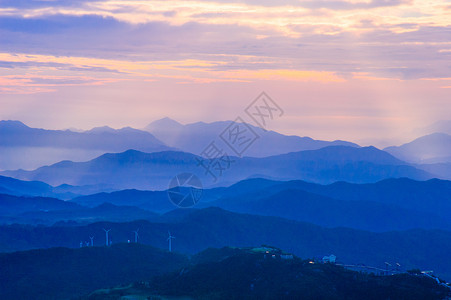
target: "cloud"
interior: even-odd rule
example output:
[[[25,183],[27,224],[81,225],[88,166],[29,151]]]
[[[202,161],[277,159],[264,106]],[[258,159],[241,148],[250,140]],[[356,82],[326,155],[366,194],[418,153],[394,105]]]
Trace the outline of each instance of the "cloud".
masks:
[[[8,75],[0,77],[0,93],[9,94],[30,94],[46,92],[55,92],[59,86],[80,86],[101,85],[119,81],[119,79],[109,78],[99,78],[84,76],[73,76],[75,75],[65,76],[37,75],[30,74],[26,74],[22,75]]]
[[[121,73],[120,71],[108,68],[83,65],[76,66],[72,64],[65,63],[45,62],[35,62],[13,61],[0,61],[0,68],[13,69],[26,69],[35,68],[33,69],[39,68],[40,70],[44,70],[48,69],[53,70],[67,70],[71,71],[92,72],[98,72],[117,73]]]
[[[240,70],[229,72],[224,75],[229,78],[254,80],[256,79],[260,80],[283,81],[300,81],[307,82],[311,81],[324,82],[343,82],[346,80],[336,75],[334,72],[324,72],[312,71],[298,70],[276,69],[262,69],[254,71],[244,70]]]
[[[412,2],[411,0],[382,0],[362,1],[358,1],[320,0],[316,0],[314,1],[299,1],[299,5],[304,7],[317,9],[322,8],[334,10],[346,10],[367,9],[398,6],[408,4]]]
[[[25,9],[36,8],[57,7],[78,7],[84,3],[95,2],[92,0],[2,0],[1,3],[2,7],[7,8],[16,8]]]
[[[406,124],[416,124],[449,115],[450,32],[451,24],[449,4],[442,0],[420,1],[385,0],[176,0],[135,1],[121,0],[88,1],[56,0],[52,1],[2,0],[0,11],[0,88],[1,116],[53,126],[102,125],[124,126],[134,122],[148,123],[149,118],[177,114],[183,121],[233,119],[241,110],[243,99],[253,99],[262,89],[274,96],[286,110],[292,133],[326,138],[387,137]],[[343,137],[343,128],[352,133]],[[281,122],[281,131],[288,127]],[[315,132],[308,128],[321,128]]]
[[[333,74],[341,78],[352,78],[354,73],[366,73],[368,77],[405,79],[428,78],[442,78],[449,72],[448,53],[442,50],[449,48],[450,25],[440,12],[413,2],[397,0],[371,1],[268,1],[148,1],[38,1],[27,6],[27,1],[9,2],[5,3],[16,10],[0,17],[0,51],[7,53],[22,53],[21,61],[4,60],[0,62],[0,69],[38,69],[44,72],[102,73],[149,79],[162,78],[176,78],[190,82],[215,82],[232,78],[225,75],[240,72],[245,75],[242,81],[257,77],[255,72],[261,72],[260,79],[271,74],[278,74],[277,78],[293,79],[288,72],[317,72],[321,74]],[[25,54],[41,55],[39,61],[26,60]],[[354,9],[352,14],[341,14],[342,9]],[[396,6],[409,7],[408,12]],[[368,14],[368,8],[374,9]]]
[[[274,7],[287,6],[317,8],[344,9],[367,8],[396,6],[411,3],[411,0],[374,0],[370,1],[360,0],[349,1],[341,0],[319,0],[315,1],[291,0],[207,0],[203,1],[193,0],[186,0],[185,3],[197,3],[201,2],[221,4],[220,3],[244,4],[254,6]],[[2,6],[6,8],[31,9],[40,9],[52,7],[56,8],[65,7],[73,8],[78,7],[82,7],[102,3],[109,4],[113,2],[112,6],[130,2],[132,1],[110,1],[106,0],[102,1],[84,0],[54,0],[50,1],[46,0],[2,0]],[[140,5],[143,3],[133,2],[127,5]],[[179,3],[183,1],[167,1],[174,3]]]

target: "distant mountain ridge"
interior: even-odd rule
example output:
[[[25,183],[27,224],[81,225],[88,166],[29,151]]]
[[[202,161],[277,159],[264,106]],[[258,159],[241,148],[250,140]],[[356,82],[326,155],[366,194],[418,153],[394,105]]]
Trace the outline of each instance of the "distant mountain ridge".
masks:
[[[34,211],[35,212],[39,211],[46,212],[54,210],[61,210],[80,209],[81,206],[73,202],[66,201],[62,201],[58,199],[46,197],[20,197],[9,195],[4,194],[0,194],[0,217],[14,217],[26,212]]]
[[[52,194],[53,187],[45,183],[37,181],[24,181],[9,177],[4,176],[0,176],[0,190],[7,194],[16,195],[20,196],[23,195],[44,196],[48,196]]]
[[[339,199],[315,194],[299,189],[285,189],[281,191],[272,193],[270,188],[261,191],[264,195],[255,196],[248,194],[226,198],[208,203],[201,203],[200,207],[210,206],[219,207],[233,212],[254,214],[268,216],[273,216],[310,223],[325,227],[344,227],[377,232],[381,232],[393,230],[403,230],[419,228],[451,230],[451,221],[447,217],[451,212],[450,205],[447,208],[434,206],[435,213],[425,212],[408,207],[408,202],[401,206],[391,203],[384,203],[374,201],[350,200],[343,198]],[[436,211],[443,208],[443,215],[439,216]]]
[[[233,121],[219,121],[210,123],[198,122],[184,125],[167,117],[151,123],[142,130],[126,127],[117,130],[107,126],[97,127],[84,131],[58,130],[49,130],[29,127],[20,121],[0,121],[0,158],[0,170],[35,169],[42,166],[56,163],[63,160],[78,161],[86,161],[107,153],[117,153],[132,149],[148,153],[172,150],[188,152],[198,155],[213,141],[222,150],[231,155],[235,153],[219,136]],[[424,136],[404,145],[387,147],[384,150],[403,161],[419,164],[426,164],[425,171],[437,169],[442,178],[451,179],[451,173],[441,170],[441,166],[434,166],[434,164],[451,163],[451,155],[450,151],[451,139],[451,134],[447,131],[443,133],[437,132]],[[266,157],[308,150],[316,150],[331,146],[361,147],[354,143],[340,140],[330,141],[315,140],[309,137],[290,136],[271,131],[265,131],[258,127],[248,124],[250,129],[259,137],[241,155],[251,157]],[[448,121],[442,124],[440,128],[446,128]]]
[[[413,163],[429,164],[434,163],[447,163],[451,162],[451,135],[444,133],[435,133],[420,137],[408,143],[398,146],[387,147],[383,150],[402,160]]]
[[[202,200],[193,208],[198,209],[209,207],[217,207],[235,212],[272,216],[307,222],[327,227],[346,227],[378,232],[394,230],[403,230],[417,228],[451,229],[451,221],[448,217],[451,213],[451,182],[433,179],[428,181],[416,181],[405,178],[388,179],[374,183],[366,184],[354,184],[343,182],[338,182],[327,185],[322,185],[298,180],[285,182],[262,179],[247,179],[225,188],[204,189]],[[134,206],[154,212],[165,213],[175,209],[174,205],[170,202],[166,191],[150,191],[124,190],[111,193],[102,193],[78,197],[70,200],[78,204],[93,207],[106,202],[119,206],[128,205]]]
[[[393,205],[407,209],[412,209],[421,212],[428,212],[447,218],[451,212],[451,181],[434,179],[423,181],[418,181],[407,178],[391,178],[372,183],[357,184],[346,182],[337,182],[330,184],[324,185],[298,180],[282,182],[263,179],[251,179],[239,182],[227,188],[221,192],[221,201],[235,197],[262,198],[270,196],[282,191],[289,190],[302,190],[314,194],[340,200],[358,201],[375,202],[385,204]]]
[[[19,197],[11,195],[0,194],[0,224],[29,224],[52,225],[56,223],[69,222],[72,224],[87,224],[100,221],[109,221],[118,222],[133,221],[138,219],[147,220],[153,220],[157,218],[159,214],[134,206],[126,205],[114,205],[110,203],[102,203],[89,207],[83,206],[72,201],[63,201],[55,198],[23,196]]]
[[[130,128],[124,128],[116,130],[111,128],[95,128],[89,131],[81,132],[75,132],[68,130],[51,130],[31,128],[18,121],[0,121],[0,156],[4,158],[0,162],[0,169],[16,169],[23,168],[28,169],[37,167],[48,164],[55,163],[61,160],[82,160],[91,159],[106,152],[121,152],[131,148],[149,152],[168,150],[172,150],[148,132]]]
[[[448,180],[451,180],[451,162],[446,162],[448,163],[441,163],[421,164],[415,165],[416,167],[432,174],[437,175],[437,178]]]
[[[153,122],[144,128],[169,146],[177,148],[190,153],[200,154],[209,143],[213,141],[220,147],[227,150],[227,145],[218,136],[234,121],[220,121],[209,123],[199,122],[183,125],[176,121],[169,118],[164,118]],[[315,140],[309,137],[290,136],[281,134],[273,131],[265,131],[258,127],[248,124],[251,128],[259,137],[252,146],[247,149],[243,155],[253,157],[264,157],[306,150],[314,150],[329,146],[341,146],[360,147],[357,144],[340,140],[332,141],[327,141]]]
[[[45,129],[31,128],[19,121],[0,121],[0,146],[5,147],[24,146],[45,147],[68,148],[93,149],[112,151],[124,151],[131,148],[141,149],[144,151],[150,151],[168,149],[165,145],[151,134],[147,132],[128,127],[116,130],[108,127],[98,128],[83,132],[75,132],[68,130],[49,130]]]
[[[164,118],[150,124],[143,130],[126,127],[117,130],[107,126],[97,127],[85,131],[57,130],[49,130],[29,127],[20,121],[0,121],[0,157],[4,158],[0,162],[0,170],[11,170],[22,169],[29,170],[56,163],[63,160],[78,161],[85,161],[106,153],[117,153],[132,149],[148,153],[171,150],[179,150],[196,154],[200,154],[209,143],[215,139],[219,146],[226,147],[218,136],[232,121],[225,121],[210,123],[199,122],[187,125],[183,125],[169,118]],[[358,147],[355,143],[340,141],[327,142],[315,140],[308,137],[288,136],[271,131],[266,132],[257,127],[250,125],[260,138],[243,155],[260,157],[286,153],[296,151],[317,149],[332,145],[342,145]],[[228,149],[228,153],[232,154],[232,150]]]
[[[451,196],[451,182],[442,180],[416,181],[405,178],[388,179],[368,184],[357,184],[338,182],[327,185],[322,185],[298,180],[282,182],[263,179],[248,179],[227,187],[204,189],[202,199],[194,208],[218,207],[229,211],[279,217],[311,223],[327,227],[346,227],[378,232],[384,231],[420,228],[451,230],[451,204],[449,200]],[[49,198],[27,196],[21,197],[0,194],[0,222],[6,223],[49,224],[60,221],[91,222],[95,220],[128,220],[153,218],[156,214],[167,213],[176,208],[170,201],[167,191],[122,190],[109,193],[100,193],[77,197],[67,201]],[[73,206],[74,203],[82,206]]]
[[[451,135],[451,119],[449,120],[441,120],[434,123],[428,126],[422,128],[418,128],[414,131],[421,135],[426,135],[439,132],[445,133]]]
[[[10,177],[2,176],[0,174],[0,193],[18,196],[33,196],[52,197],[62,199],[70,199],[78,196],[91,194],[100,192],[101,191],[105,191],[109,192],[114,191],[109,186],[103,185],[77,186],[73,186],[65,184],[54,187],[41,181],[31,181],[21,180]]]
[[[67,161],[63,161],[56,164],[31,171],[4,171],[0,174],[24,180],[38,180],[53,185],[67,184],[79,186],[88,185],[106,185],[116,189],[166,190],[170,180],[179,173],[186,172],[197,174],[206,187],[214,185],[229,185],[257,174],[269,176],[281,180],[290,180],[297,179],[320,183],[331,183],[337,181],[346,181],[358,183],[374,182],[388,178],[408,177],[414,179],[422,180],[431,179],[433,175],[408,165],[385,152],[372,147],[365,147],[361,148],[341,146],[330,146],[316,150],[309,150],[262,158],[239,157],[230,157],[230,164],[227,169],[215,174],[219,181],[215,182],[213,176],[200,166],[201,157],[189,153],[172,151],[145,153],[134,150],[130,150],[120,153],[111,153],[100,156],[90,161],[80,163]]]

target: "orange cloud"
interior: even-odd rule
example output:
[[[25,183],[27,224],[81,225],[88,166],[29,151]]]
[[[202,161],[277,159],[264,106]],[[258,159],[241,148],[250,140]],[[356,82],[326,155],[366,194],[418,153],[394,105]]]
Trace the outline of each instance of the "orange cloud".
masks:
[[[343,82],[347,80],[338,76],[334,72],[314,71],[297,70],[277,69],[265,69],[263,70],[250,70],[230,71],[225,73],[223,77],[230,78],[240,79],[255,80],[277,80],[300,81],[306,81],[329,82]]]
[[[53,67],[41,67],[37,70],[32,69],[23,76],[10,76],[3,77],[5,84],[0,84],[4,86],[9,84],[13,86],[51,86],[74,85],[80,84],[85,85],[95,85],[104,84],[121,80],[155,80],[159,78],[172,79],[179,83],[201,83],[224,82],[248,82],[260,80],[314,81],[319,82],[341,82],[346,81],[333,72],[287,69],[227,70],[227,66],[233,62],[226,62],[224,56],[213,56],[213,60],[204,60],[190,59],[167,61],[133,61],[98,59],[94,58],[39,55],[16,54],[0,53],[0,60],[10,62],[33,63],[56,63],[75,66],[79,68],[70,76],[65,69],[65,75],[58,76],[47,74],[56,72]],[[93,76],[79,75],[79,71],[84,69],[99,68],[117,70],[121,74],[114,74],[104,73]],[[245,56],[237,58],[243,62],[253,64],[257,57]],[[36,83],[31,79],[38,77],[43,81],[55,81],[50,83]],[[226,69],[217,69],[222,66]]]
[[[24,75],[9,75],[0,77],[0,93],[9,94],[30,94],[48,92],[55,92],[57,86],[74,86],[83,85],[87,86],[92,85],[102,85],[104,84],[118,81],[118,79],[106,78],[97,78],[85,76],[59,76],[26,74]]]

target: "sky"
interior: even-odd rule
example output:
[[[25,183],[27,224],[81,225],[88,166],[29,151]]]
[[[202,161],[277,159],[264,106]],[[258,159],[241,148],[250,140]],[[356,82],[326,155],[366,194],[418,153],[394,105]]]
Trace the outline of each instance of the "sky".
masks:
[[[0,0],[0,119],[20,120],[30,126],[51,129],[74,128],[86,129],[106,125],[116,128],[127,126],[142,128],[152,121],[168,116],[182,123],[228,120],[245,115],[244,109],[264,90],[284,110],[284,115],[271,123],[271,129],[284,133],[329,140],[341,139],[379,146],[403,143],[415,138],[418,129],[440,120],[451,119],[451,1],[403,0],[298,0],[137,1]]]

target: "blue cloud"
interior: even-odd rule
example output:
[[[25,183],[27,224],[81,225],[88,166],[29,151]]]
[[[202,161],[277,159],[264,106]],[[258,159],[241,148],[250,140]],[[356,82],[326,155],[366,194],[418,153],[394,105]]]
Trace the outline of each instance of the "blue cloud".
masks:
[[[283,36],[280,32],[256,29],[239,25],[216,25],[191,22],[176,26],[165,22],[151,22],[138,25],[134,25],[111,18],[94,15],[76,16],[57,15],[37,18],[0,17],[0,51],[12,53],[29,53],[121,59],[164,60],[173,60],[191,58],[211,60],[210,54],[249,55],[263,57],[261,62],[254,58],[252,62],[228,59],[225,66],[213,66],[211,70],[272,68],[279,67],[341,72],[373,72],[377,67],[378,73],[385,67],[389,75],[402,73],[402,78],[427,77],[443,77],[449,70],[448,53],[437,54],[441,47],[440,42],[447,42],[451,33],[451,27],[421,27],[417,30],[403,33],[394,33],[389,25],[376,25],[370,22],[362,22],[361,26],[370,29],[365,33],[357,36],[350,32],[342,32],[332,35],[316,34],[314,25],[294,25],[289,28],[302,36],[297,39]],[[27,67],[4,62],[0,62],[0,68]],[[110,70],[92,69],[81,67],[78,71],[113,72]],[[59,66],[53,67],[77,71],[79,66]],[[415,29],[415,24],[399,24],[400,27]],[[410,42],[433,42],[433,44],[410,44]],[[418,69],[418,60],[423,62],[424,69]],[[268,36],[262,40],[255,37],[260,34]],[[264,60],[269,57],[270,64]],[[403,68],[392,69],[399,66]]]
[[[95,2],[92,0],[51,0],[53,1],[45,0],[2,0],[0,3],[2,7],[7,8],[29,9],[33,8],[56,7],[77,7],[85,3],[90,2]]]
[[[103,67],[83,66],[77,66],[70,64],[59,63],[51,62],[22,62],[0,61],[0,68],[12,69],[17,68],[31,68],[35,67],[44,68],[54,68],[59,70],[80,71],[100,72],[117,73],[122,73],[120,71],[108,68]]]
[[[270,7],[287,5],[294,6],[312,8],[326,8],[340,10],[363,8],[370,8],[395,6],[411,2],[411,0],[373,0],[367,3],[363,2],[359,3],[343,0],[265,0],[205,0],[206,2],[227,3],[242,3],[251,5],[266,6]],[[25,9],[52,7],[78,7],[82,6],[86,3],[93,2],[97,2],[99,1],[87,0],[55,0],[51,1],[45,0],[36,0],[32,1],[28,0],[4,0],[0,3],[3,7]]]
[[[33,18],[28,18],[4,16],[0,17],[0,29],[2,30],[14,32],[22,32],[40,34],[48,34],[65,32],[72,29],[78,30],[89,29],[101,30],[104,29],[111,29],[115,27],[123,26],[120,22],[113,18],[107,18],[96,15],[73,16],[63,15],[54,15],[50,16]]]

